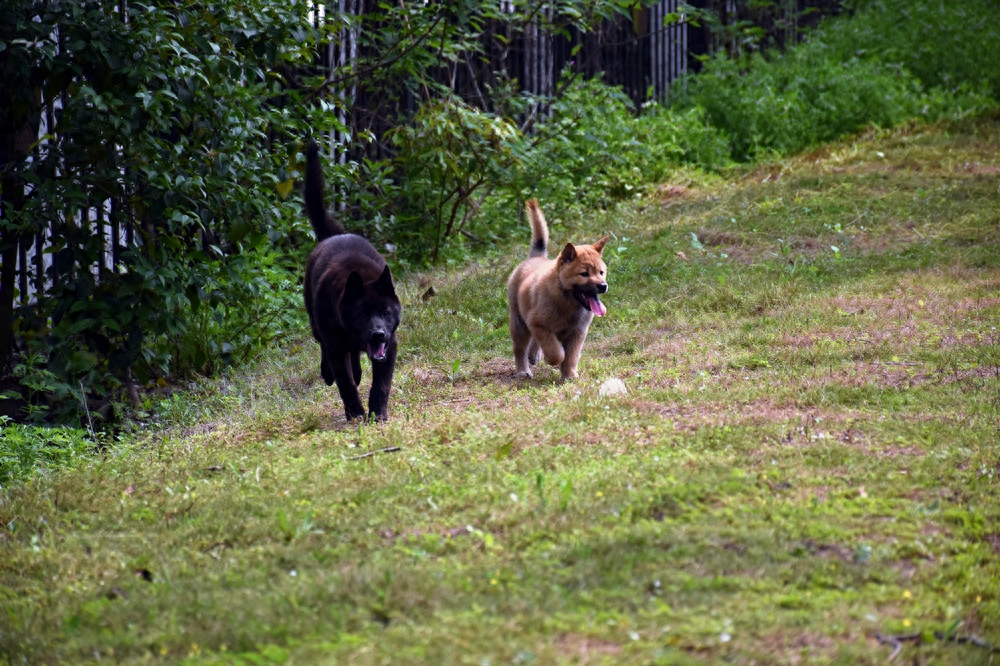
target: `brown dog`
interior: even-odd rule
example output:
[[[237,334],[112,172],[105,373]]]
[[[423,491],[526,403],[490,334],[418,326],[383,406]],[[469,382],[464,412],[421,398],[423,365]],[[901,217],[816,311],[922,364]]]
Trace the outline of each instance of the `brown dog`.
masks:
[[[532,240],[529,258],[517,266],[508,280],[508,300],[510,312],[510,329],[518,379],[532,377],[530,366],[536,364],[543,355],[549,365],[560,366],[562,380],[575,378],[584,341],[594,316],[605,316],[606,309],[598,296],[607,292],[606,266],[600,254],[609,239],[605,236],[592,245],[575,246],[568,242],[557,259],[547,259],[548,230],[545,219],[536,199],[530,199],[524,206],[532,228]]]

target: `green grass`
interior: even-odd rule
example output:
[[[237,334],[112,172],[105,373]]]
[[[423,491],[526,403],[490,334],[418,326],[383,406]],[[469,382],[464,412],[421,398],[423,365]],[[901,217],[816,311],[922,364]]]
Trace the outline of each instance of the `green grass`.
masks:
[[[711,664],[885,664],[892,651],[877,635],[920,635],[903,643],[899,663],[989,664],[1000,658],[987,647],[936,639],[934,631],[1000,643],[1000,502],[1000,114],[955,123],[864,134],[806,155],[732,172],[727,178],[555,226],[552,245],[610,234],[608,316],[592,325],[576,383],[559,384],[557,371],[542,368],[530,381],[515,381],[506,328],[505,277],[527,250],[527,231],[512,243],[514,255],[493,255],[457,271],[410,276],[400,287],[405,304],[400,357],[388,424],[345,424],[337,394],[318,379],[318,350],[305,333],[243,371],[163,401],[130,451],[43,473],[0,494],[0,655],[10,663],[367,664]],[[598,385],[612,376],[624,379],[629,394],[604,399]]]

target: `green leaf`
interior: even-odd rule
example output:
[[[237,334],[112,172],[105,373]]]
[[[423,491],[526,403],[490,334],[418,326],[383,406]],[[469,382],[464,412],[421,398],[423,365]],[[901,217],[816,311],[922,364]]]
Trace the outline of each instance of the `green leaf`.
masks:
[[[494,455],[494,460],[501,460],[509,458],[512,452],[513,439],[506,442],[497,449]]]
[[[288,198],[294,188],[295,181],[292,177],[287,180],[277,184],[275,188],[280,198],[284,200]]]

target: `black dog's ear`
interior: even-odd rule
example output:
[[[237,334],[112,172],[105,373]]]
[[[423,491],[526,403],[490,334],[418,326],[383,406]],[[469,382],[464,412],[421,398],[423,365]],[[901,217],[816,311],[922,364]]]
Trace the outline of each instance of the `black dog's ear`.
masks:
[[[386,296],[395,296],[395,291],[389,266],[387,264],[382,273],[375,283],[375,290],[379,295]]]
[[[357,271],[352,271],[348,277],[345,286],[343,299],[346,301],[353,301],[363,296],[365,289],[364,282],[360,275]]]

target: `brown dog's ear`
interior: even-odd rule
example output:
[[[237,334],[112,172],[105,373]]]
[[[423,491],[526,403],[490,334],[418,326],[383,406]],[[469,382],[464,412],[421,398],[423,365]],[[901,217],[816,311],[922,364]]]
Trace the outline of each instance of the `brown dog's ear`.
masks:
[[[384,296],[395,296],[395,291],[390,270],[388,265],[386,265],[382,273],[375,283],[375,288],[377,293]]]
[[[592,245],[593,249],[597,251],[600,254],[606,244],[609,240],[609,236],[605,236],[596,242]]]
[[[576,259],[577,254],[575,246],[571,243],[567,243],[562,250],[559,258],[562,263],[570,263]]]

